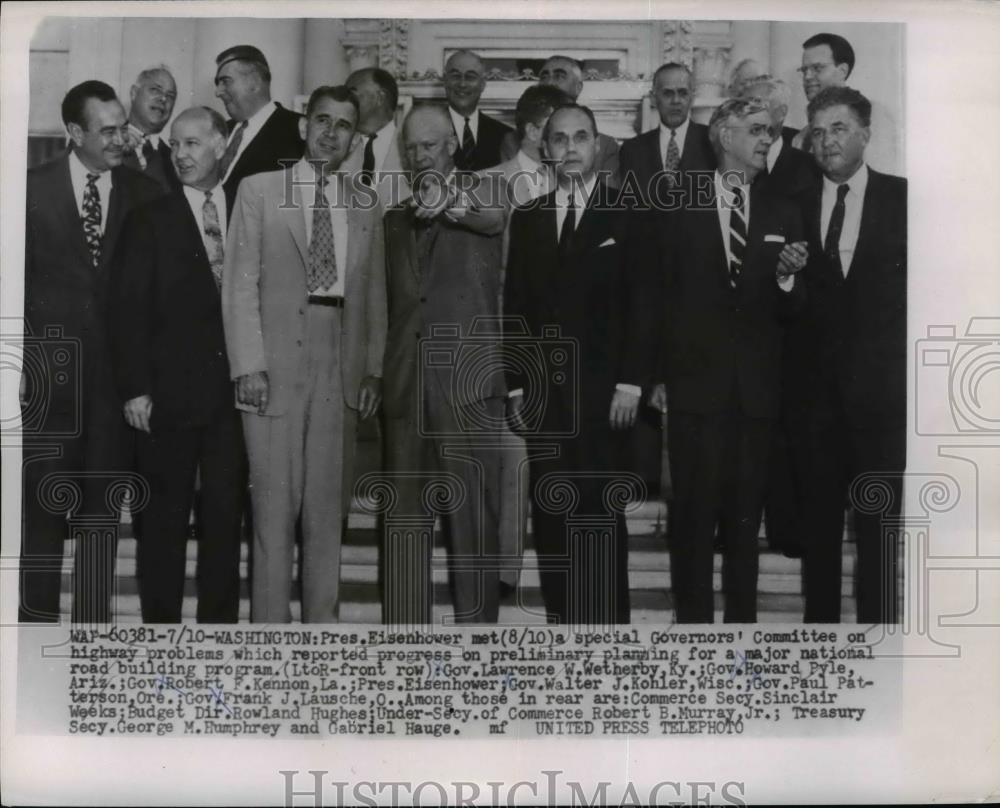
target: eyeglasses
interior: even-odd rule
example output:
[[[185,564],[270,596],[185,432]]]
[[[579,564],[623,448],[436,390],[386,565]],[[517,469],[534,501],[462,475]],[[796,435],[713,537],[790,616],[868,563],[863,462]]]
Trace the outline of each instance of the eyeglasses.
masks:
[[[799,74],[804,76],[809,74],[818,75],[829,67],[834,67],[833,63],[814,63],[812,64],[804,65],[796,69]]]

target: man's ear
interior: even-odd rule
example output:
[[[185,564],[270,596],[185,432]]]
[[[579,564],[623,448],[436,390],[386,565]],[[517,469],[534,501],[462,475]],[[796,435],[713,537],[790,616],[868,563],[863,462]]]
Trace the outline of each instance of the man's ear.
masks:
[[[355,130],[351,140],[348,150],[349,153],[355,150],[359,145],[361,141],[362,137],[361,133],[356,129]]]
[[[300,138],[304,141],[306,140],[307,134],[308,121],[306,117],[302,116],[299,120],[298,125]]]
[[[78,147],[82,145],[84,137],[84,130],[79,124],[70,122],[72,123],[67,124],[67,131],[74,145]]]
[[[215,145],[214,152],[217,159],[221,160],[226,151],[227,145],[227,139],[221,135],[217,135]]]
[[[453,156],[457,150],[458,146],[458,141],[457,136],[452,132],[448,137],[447,143],[447,147],[449,155]]]
[[[132,85],[130,89],[130,94],[129,92],[130,100],[130,105],[135,103],[136,96],[138,93],[139,89],[138,85]]]

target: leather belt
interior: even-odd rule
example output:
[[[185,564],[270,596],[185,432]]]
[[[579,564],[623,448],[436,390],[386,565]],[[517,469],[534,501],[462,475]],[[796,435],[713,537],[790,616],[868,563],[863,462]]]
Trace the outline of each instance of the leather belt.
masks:
[[[313,295],[311,293],[308,297],[308,304],[339,308],[343,308],[344,302],[344,297],[339,296]]]

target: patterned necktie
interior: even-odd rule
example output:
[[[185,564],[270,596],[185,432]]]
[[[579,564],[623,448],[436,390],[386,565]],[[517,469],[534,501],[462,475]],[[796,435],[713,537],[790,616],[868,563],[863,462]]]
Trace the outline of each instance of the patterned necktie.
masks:
[[[575,231],[576,223],[575,192],[571,187],[569,196],[567,209],[560,233],[558,245],[558,253],[560,258],[564,258],[568,253],[572,237]]]
[[[87,173],[86,177],[87,181],[83,197],[83,219],[85,239],[90,252],[94,269],[99,266],[101,254],[101,228],[102,212],[100,194],[96,184],[99,174]]]
[[[242,121],[236,128],[228,144],[222,159],[220,168],[221,176],[225,177],[236,155],[248,124],[248,121]]]
[[[371,133],[368,137],[364,150],[361,178],[362,183],[370,187],[374,184],[374,180],[375,158],[374,154],[373,143],[377,136],[377,133]]]
[[[203,217],[203,227],[204,233],[203,238],[212,272],[218,289],[221,289],[223,264],[224,260],[224,244],[217,206],[212,200],[212,191],[206,191],[202,209]]]
[[[471,167],[473,154],[476,145],[470,125],[470,121],[469,117],[464,117],[465,122],[463,131],[461,151],[462,155],[462,169],[467,169]]]
[[[337,279],[337,271],[331,213],[325,194],[327,178],[322,172],[317,181],[316,199],[313,210],[312,229],[308,252],[307,288],[311,294],[319,289],[327,289],[333,286]]]
[[[747,236],[747,225],[744,216],[744,200],[742,187],[738,186],[734,190],[734,199],[730,214],[730,251],[732,256],[729,269],[731,286],[735,288],[741,272],[744,258]]]
[[[845,199],[849,189],[849,185],[845,183],[838,186],[837,191],[837,199],[832,212],[824,244],[824,252],[831,264],[843,275],[843,270],[840,253],[839,242],[843,227],[846,208]]]
[[[675,137],[676,131],[670,128],[670,137],[666,151],[664,161],[664,170],[669,174],[669,181],[672,186],[678,183],[677,173],[679,169],[680,159],[680,154],[677,142]]]

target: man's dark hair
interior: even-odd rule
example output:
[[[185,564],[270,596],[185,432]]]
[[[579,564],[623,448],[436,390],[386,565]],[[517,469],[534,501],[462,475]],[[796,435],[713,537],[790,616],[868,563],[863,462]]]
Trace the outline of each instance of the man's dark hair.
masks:
[[[871,102],[860,92],[852,88],[844,86],[823,88],[809,103],[807,109],[808,118],[810,122],[819,111],[842,105],[848,107],[862,126],[866,127],[870,126],[871,116]]]
[[[518,138],[524,138],[527,122],[538,126],[557,108],[572,103],[570,97],[556,86],[552,85],[533,85],[525,90],[517,101],[515,109],[515,122]]]
[[[73,87],[69,90],[62,101],[61,112],[63,123],[67,126],[71,123],[77,124],[86,130],[86,122],[84,118],[84,110],[88,100],[93,99],[103,102],[118,100],[114,89],[106,83],[96,80],[87,80]]]
[[[308,101],[305,114],[308,118],[312,113],[316,106],[322,98],[328,98],[336,102],[345,103],[349,103],[354,107],[356,114],[359,114],[359,104],[357,99],[345,85],[323,85],[316,88],[311,94]]]
[[[835,65],[844,64],[848,65],[847,75],[850,76],[855,64],[855,54],[851,44],[843,37],[835,34],[823,32],[812,36],[805,41],[802,46],[805,49],[826,45],[830,48]]]
[[[550,127],[552,119],[555,115],[555,112],[570,109],[580,110],[586,115],[591,124],[594,137],[597,138],[598,133],[595,116],[589,107],[572,102],[570,103],[565,103],[554,109],[547,121],[543,131],[543,140],[547,140],[549,136]]]
[[[370,69],[371,78],[378,87],[385,93],[388,106],[391,113],[395,113],[398,103],[398,86],[396,81],[392,75],[386,70],[377,67]]]
[[[681,63],[675,62],[668,62],[657,68],[652,77],[651,83],[655,84],[658,75],[665,72],[673,70],[679,70],[687,74],[688,78],[689,84],[693,81],[693,75],[691,69],[687,66]]]

